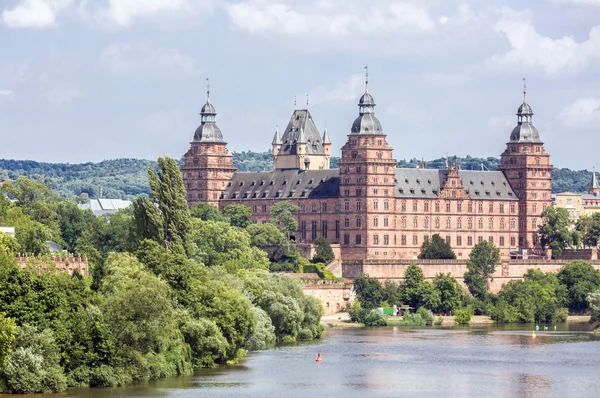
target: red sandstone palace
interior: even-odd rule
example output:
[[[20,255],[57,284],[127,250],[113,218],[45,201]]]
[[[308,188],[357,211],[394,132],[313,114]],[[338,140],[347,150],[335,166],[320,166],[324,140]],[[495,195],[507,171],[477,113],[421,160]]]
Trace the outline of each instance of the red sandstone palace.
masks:
[[[273,141],[273,171],[238,173],[220,129],[216,124],[216,111],[209,98],[201,111],[201,124],[196,131],[181,168],[190,207],[204,201],[222,208],[229,204],[243,204],[251,208],[253,222],[263,223],[268,220],[270,207],[280,201],[289,201],[299,206],[299,228],[295,237],[297,244],[309,244],[318,237],[325,236],[330,242],[340,244],[342,261],[385,259],[415,259],[422,244],[435,234],[442,236],[452,247],[458,258],[466,258],[475,244],[487,239],[500,248],[503,257],[524,250],[531,254],[541,254],[537,232],[543,210],[552,204],[552,166],[536,128],[532,124],[533,109],[524,101],[517,111],[517,125],[512,131],[497,171],[481,171],[459,170],[455,165],[443,170],[420,168],[399,168],[380,122],[375,115],[375,102],[366,85],[365,92],[358,102],[359,114],[353,123],[336,169],[330,169],[331,142],[327,130],[321,135],[309,111],[305,109],[294,112],[282,136],[276,131]]]

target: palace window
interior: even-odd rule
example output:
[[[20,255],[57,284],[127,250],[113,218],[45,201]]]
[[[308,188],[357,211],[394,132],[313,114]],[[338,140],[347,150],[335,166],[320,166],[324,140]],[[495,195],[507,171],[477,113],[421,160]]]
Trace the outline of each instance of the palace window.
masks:
[[[435,219],[435,228],[438,229],[440,228],[440,220],[437,216]]]
[[[425,217],[424,222],[424,228],[427,228],[425,229],[429,228],[429,217]]]
[[[350,243],[350,235],[348,234],[344,234],[344,245],[349,245]]]
[[[406,217],[402,217],[401,221],[401,225],[403,229],[407,228],[407,222]]]
[[[451,236],[447,235],[445,239],[447,244],[450,245],[451,243]]]
[[[356,203],[356,210],[359,211],[361,210],[361,203],[362,202],[358,201]]]
[[[489,221],[489,229],[492,230],[493,230],[494,226],[494,222],[493,218],[490,218]]]
[[[462,244],[462,236],[457,236],[456,238],[456,242],[457,246],[461,246]]]
[[[373,220],[373,227],[378,227],[378,217],[374,217]]]
[[[415,235],[413,235],[413,245],[416,245],[414,246],[418,245],[418,237]]]
[[[462,203],[458,203],[457,206],[457,212],[460,213],[462,212]]]
[[[489,236],[488,240],[489,240],[490,243],[493,243],[494,241],[493,236]]]
[[[537,222],[534,218],[532,221],[532,226],[531,224],[532,229],[537,229],[538,225],[537,227]]]
[[[301,240],[306,240],[306,230],[307,228],[306,221],[302,221],[300,224],[300,230]]]
[[[350,226],[350,220],[349,218],[345,218],[344,221],[344,226],[345,228],[349,228]]]
[[[483,229],[483,218],[479,218],[478,221],[478,227],[479,229]]]
[[[388,201],[384,201],[384,210],[389,210],[389,203]]]
[[[412,209],[414,213],[415,212],[418,210],[418,203],[417,201],[413,201]]]
[[[383,221],[384,227],[388,227],[389,226],[388,223],[389,225],[389,220],[388,218],[384,218],[384,223]]]
[[[505,244],[504,236],[500,236],[499,239],[499,244],[502,248]]]
[[[468,218],[468,229],[472,229],[473,227],[473,220],[472,218]]]
[[[483,238],[484,237],[480,236],[478,238],[478,242],[480,245],[483,241]]]
[[[315,203],[313,203],[311,207],[311,211],[314,213],[315,212],[317,212],[317,204]]]
[[[515,213],[515,204],[510,204],[510,213]]]
[[[360,217],[357,217],[356,220],[356,226],[357,228],[361,228],[362,224],[362,221]]]
[[[335,238],[336,240],[340,238],[340,222],[341,221],[337,220],[335,222]]]
[[[405,212],[406,210],[406,201],[402,201],[401,204],[401,211]]]
[[[492,213],[494,212],[494,206],[493,202],[491,203],[489,203],[489,212]]]
[[[429,202],[424,202],[424,210],[425,212],[429,212]]]
[[[505,227],[505,220],[506,219],[502,218],[500,220],[500,228],[502,231]]]
[[[267,212],[267,205],[262,205],[262,212],[265,213]]]
[[[321,235],[326,238],[328,237],[328,221],[326,220],[322,220],[321,225]]]
[[[469,213],[473,212],[473,204],[469,202],[468,205],[468,211]]]
[[[462,219],[460,216],[457,220],[457,224],[456,225],[457,229],[461,229],[462,227]]]
[[[316,220],[311,222],[311,236],[312,240],[315,240],[317,237],[317,233],[318,227],[317,222]]]
[[[451,210],[451,206],[450,202],[446,202],[446,212],[450,212]]]
[[[378,210],[378,202],[376,199],[373,203],[373,208],[374,210]]]
[[[348,201],[345,201],[344,204],[344,209],[345,211],[349,211],[350,209],[350,205]]]
[[[321,203],[321,211],[323,212],[327,212],[327,203]]]
[[[374,245],[378,245],[379,243],[379,237],[376,233],[373,237],[373,243]]]
[[[532,211],[535,215],[537,212],[537,206],[538,205],[534,204],[532,206]]]
[[[361,245],[362,243],[362,236],[360,235],[356,235],[355,240],[356,245]]]
[[[406,235],[402,235],[401,238],[401,245],[404,246],[407,244],[407,239]]]
[[[480,201],[480,203],[478,203],[478,212],[481,213],[483,212],[483,205]]]
[[[501,203],[500,206],[500,213],[504,213],[504,203]]]
[[[468,236],[467,239],[467,244],[468,246],[472,246],[473,244],[473,240],[472,236]]]
[[[450,229],[451,227],[451,219],[448,217],[446,220],[446,229]]]
[[[516,246],[516,241],[515,237],[512,237],[510,238],[511,246],[515,247],[513,246]]]
[[[514,230],[516,228],[516,224],[514,219],[511,219],[510,224],[511,231],[512,230]]]
[[[440,211],[440,204],[439,202],[435,202],[435,211],[438,212]]]

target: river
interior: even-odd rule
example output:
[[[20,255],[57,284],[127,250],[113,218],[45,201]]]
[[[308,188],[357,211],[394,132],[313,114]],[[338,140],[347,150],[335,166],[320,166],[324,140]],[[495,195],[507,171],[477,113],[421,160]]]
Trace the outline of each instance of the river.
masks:
[[[437,397],[442,396],[509,397],[587,397],[600,395],[600,336],[590,334],[588,324],[562,324],[555,331],[553,325],[548,325],[548,331],[542,326],[535,339],[531,335],[531,325],[520,325],[503,327],[406,329],[397,327],[373,328],[329,329],[323,339],[315,342],[280,347],[270,350],[251,353],[240,365],[200,370],[193,376],[168,379],[141,385],[110,389],[72,389],[63,394],[41,395],[36,397],[105,398],[128,397],[310,397],[363,397],[414,396]],[[318,352],[322,353],[323,363],[314,362]]]

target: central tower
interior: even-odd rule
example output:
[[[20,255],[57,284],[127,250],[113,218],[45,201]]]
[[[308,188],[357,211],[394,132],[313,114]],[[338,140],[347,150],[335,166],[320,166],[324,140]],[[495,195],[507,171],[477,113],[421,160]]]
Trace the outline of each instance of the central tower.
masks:
[[[497,169],[503,171],[519,200],[518,212],[519,228],[519,249],[527,249],[539,252],[541,246],[538,234],[539,227],[543,222],[541,215],[544,209],[552,204],[552,173],[553,167],[550,163],[550,155],[546,152],[538,131],[532,122],[533,112],[531,107],[526,101],[526,91],[524,88],[524,100],[517,112],[517,125],[511,133],[507,147],[501,156],[501,162]]]
[[[342,148],[342,157],[338,162],[340,169],[340,198],[341,218],[340,223],[344,228],[342,239],[342,258],[349,259],[386,258],[395,245],[394,222],[395,207],[394,194],[396,161],[393,157],[392,148],[387,142],[381,123],[375,115],[375,100],[368,90],[368,72],[366,73],[365,91],[358,103],[359,115],[354,122],[346,143]]]

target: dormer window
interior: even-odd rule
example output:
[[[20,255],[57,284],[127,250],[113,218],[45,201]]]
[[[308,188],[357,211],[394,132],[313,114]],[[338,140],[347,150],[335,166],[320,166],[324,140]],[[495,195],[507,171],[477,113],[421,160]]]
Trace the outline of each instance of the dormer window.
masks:
[[[283,185],[287,185],[287,182],[289,181],[285,180],[283,181]]]
[[[410,191],[411,194],[414,194],[415,192],[415,190],[411,188]]]
[[[271,180],[269,183],[270,186],[274,185],[274,181]]]
[[[243,180],[242,182],[239,183],[239,186],[243,186],[244,184]]]
[[[477,190],[475,190],[475,195],[479,196],[480,194],[481,193]]]
[[[252,181],[251,186],[255,186],[255,181]]]
[[[262,186],[266,183],[265,182],[263,179],[260,184],[260,186]]]
[[[426,193],[426,190],[425,189],[421,189],[421,193],[424,194]]]

